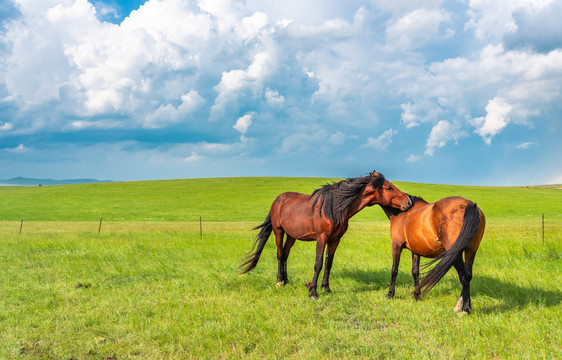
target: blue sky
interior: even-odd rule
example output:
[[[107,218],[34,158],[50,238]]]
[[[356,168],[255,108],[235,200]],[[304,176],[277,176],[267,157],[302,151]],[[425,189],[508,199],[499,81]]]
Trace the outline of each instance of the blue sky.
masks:
[[[530,185],[562,182],[562,24],[557,17],[562,11],[562,1],[542,0],[420,1],[398,0],[346,1],[304,0],[168,0],[164,1],[0,0],[0,179],[20,176],[40,178],[91,178],[121,180],[246,176],[309,176],[350,177],[364,175],[375,168],[391,180],[472,185]]]

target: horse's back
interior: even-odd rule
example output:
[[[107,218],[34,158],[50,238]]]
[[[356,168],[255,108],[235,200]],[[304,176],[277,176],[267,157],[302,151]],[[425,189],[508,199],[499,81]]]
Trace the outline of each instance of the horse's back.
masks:
[[[309,202],[310,195],[300,193],[296,192],[285,192],[277,196],[277,197],[273,202],[271,206],[270,213],[272,217],[281,218],[285,212],[286,213],[291,210],[297,210],[301,213],[303,208],[310,207]]]
[[[290,236],[296,239],[307,240],[315,240],[315,232],[313,220],[313,215],[312,202],[309,194],[304,194],[296,192],[286,192],[279,195],[274,201],[270,211],[273,227],[280,227]]]
[[[447,197],[439,200],[434,203],[433,210],[434,214],[434,218],[437,222],[441,224],[454,222],[458,223],[462,226],[463,221],[466,207],[474,202],[465,198],[455,196],[453,197]],[[460,226],[458,230],[460,231]]]
[[[472,203],[472,201],[465,198],[456,196],[446,197],[439,200],[434,203],[436,209],[447,209],[447,211],[455,211],[459,209],[464,209],[468,205]]]
[[[277,196],[277,197],[273,202],[271,208],[272,210],[285,209],[293,204],[297,204],[297,206],[303,204],[303,205],[307,203],[311,195],[294,192],[285,192]]]

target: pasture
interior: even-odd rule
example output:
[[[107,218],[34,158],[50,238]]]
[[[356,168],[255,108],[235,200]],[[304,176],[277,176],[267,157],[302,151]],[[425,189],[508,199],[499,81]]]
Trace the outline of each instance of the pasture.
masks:
[[[14,188],[0,188],[0,358],[49,359],[323,358],[333,359],[348,358],[477,358],[562,358],[562,192],[554,187],[537,188],[448,186],[395,182],[400,189],[431,201],[455,194],[476,201],[487,216],[487,228],[475,262],[472,289],[473,314],[464,317],[452,313],[461,289],[455,270],[449,272],[422,301],[413,301],[410,252],[403,253],[394,300],[386,299],[392,262],[388,221],[378,205],[356,214],[336,253],[331,278],[332,295],[319,290],[319,301],[311,301],[304,285],[313,275],[314,243],[297,241],[288,262],[289,286],[276,288],[277,263],[273,238],[268,241],[256,270],[239,276],[237,268],[243,255],[251,249],[256,232],[250,229],[263,221],[275,196],[284,191],[310,192],[331,179],[307,178],[226,178]],[[541,213],[545,214],[545,245],[542,244]],[[98,236],[99,218],[104,220]]]

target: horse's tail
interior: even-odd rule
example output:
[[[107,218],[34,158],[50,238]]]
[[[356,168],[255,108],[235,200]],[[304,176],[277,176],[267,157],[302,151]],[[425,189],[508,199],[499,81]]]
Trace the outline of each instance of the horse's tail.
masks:
[[[436,262],[438,262],[436,266],[428,273],[415,289],[414,292],[420,292],[425,287],[423,291],[423,295],[430,291],[435,284],[445,275],[459,257],[462,259],[462,253],[470,243],[476,234],[480,223],[480,217],[477,205],[471,202],[466,207],[461,230],[455,242],[451,248],[443,253],[431,262],[427,264],[429,266]]]
[[[264,222],[260,225],[254,228],[253,230],[261,229],[256,237],[254,245],[252,249],[253,251],[255,247],[255,252],[250,251],[239,268],[246,266],[246,268],[240,273],[243,274],[253,269],[257,265],[262,251],[272,231],[271,217],[269,213]]]

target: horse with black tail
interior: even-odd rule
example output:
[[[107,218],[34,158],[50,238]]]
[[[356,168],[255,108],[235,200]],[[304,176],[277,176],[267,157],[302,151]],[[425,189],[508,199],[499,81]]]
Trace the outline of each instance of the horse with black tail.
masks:
[[[270,211],[263,223],[253,230],[260,229],[254,244],[255,251],[249,253],[244,263],[239,267],[245,267],[242,274],[252,270],[257,264],[263,249],[271,233],[275,235],[278,261],[277,286],[282,286],[288,284],[287,267],[287,261],[290,251],[296,240],[311,241],[317,241],[316,250],[316,257],[313,279],[307,283],[310,298],[318,300],[317,285],[319,274],[322,269],[325,249],[327,248],[322,286],[327,293],[331,292],[329,284],[329,277],[335,252],[341,239],[348,227],[348,222],[350,218],[365,207],[377,204],[402,210],[406,210],[411,204],[409,197],[397,188],[381,174],[374,171],[367,176],[347,179],[333,184],[329,184],[316,190],[310,195],[293,192],[287,192],[280,195],[273,201]]]
[[[448,271],[452,267],[456,268],[462,287],[461,296],[454,310],[457,312],[461,311],[469,313],[472,308],[470,296],[470,284],[474,259],[485,230],[485,218],[483,213],[477,205],[471,201],[460,197],[450,197],[444,198],[434,203],[429,203],[421,198],[408,195],[413,204],[406,212],[381,205],[391,223],[392,254],[393,258],[390,287],[387,297],[394,297],[396,279],[402,249],[406,248],[412,251],[412,272],[415,288],[413,293],[415,298],[419,299],[433,288]],[[437,263],[419,284],[419,272],[420,256],[434,258],[427,266]]]

